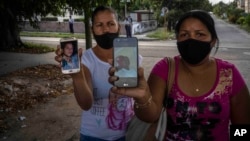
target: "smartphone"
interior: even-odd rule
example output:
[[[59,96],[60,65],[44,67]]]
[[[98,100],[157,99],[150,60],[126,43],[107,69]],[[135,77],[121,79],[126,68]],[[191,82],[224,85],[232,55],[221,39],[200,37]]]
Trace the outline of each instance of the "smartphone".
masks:
[[[113,54],[114,58],[113,59],[113,64],[116,69],[114,75],[118,77],[118,80],[114,82],[114,85],[118,87],[137,87],[138,83],[138,41],[136,37],[129,37],[131,38],[123,37],[118,37],[113,40],[113,48],[114,46]]]
[[[80,59],[78,53],[78,40],[75,38],[64,38],[60,39],[60,44],[62,52],[62,60],[61,65],[62,65],[61,69],[63,74],[67,74],[76,73],[80,71]]]

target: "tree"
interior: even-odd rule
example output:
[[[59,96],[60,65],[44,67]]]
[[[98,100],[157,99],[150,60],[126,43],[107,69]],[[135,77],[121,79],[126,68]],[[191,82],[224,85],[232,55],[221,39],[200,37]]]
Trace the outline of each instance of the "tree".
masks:
[[[223,3],[224,2],[219,2],[219,3],[214,5],[213,9],[213,13],[220,17],[224,16],[223,15],[224,13],[225,15],[226,11],[227,4]]]
[[[96,0],[0,0],[0,14],[1,18],[0,25],[0,49],[16,47],[22,47],[24,46],[20,38],[20,30],[19,25],[27,19],[33,27],[39,28],[38,23],[37,16],[41,16],[44,17],[49,14],[56,15],[60,15],[63,13],[63,9],[67,7],[71,7],[75,11],[84,11],[85,18],[84,22],[85,24],[86,44],[86,48],[90,48],[92,45],[91,39],[90,16],[93,8],[99,5],[111,5],[112,1],[110,0],[104,0],[100,1]]]
[[[240,17],[244,15],[244,13],[245,13],[243,9],[241,9],[237,8],[237,4],[234,0],[234,2],[229,3],[227,7],[226,8],[226,12],[229,23],[230,22],[235,24]]]
[[[211,2],[210,4],[208,0],[175,0],[169,0],[168,5],[169,12],[168,15],[168,30],[171,30],[176,22],[179,16],[188,11],[197,9],[201,10],[210,11],[212,8]]]
[[[100,5],[107,5],[107,6],[112,4],[112,1],[110,0],[101,0],[103,1],[97,0],[66,0],[66,2],[69,6],[73,8],[74,11],[83,10],[84,12],[84,19],[85,31],[86,49],[90,48],[92,47],[92,43],[91,28],[90,22],[92,10],[96,7]],[[116,2],[118,1],[116,0],[115,0]]]
[[[25,20],[29,20],[30,24],[35,27],[37,27],[37,23],[38,21],[36,17],[39,16],[46,16],[48,13],[55,14],[61,13],[61,10],[66,2],[63,0],[44,0],[40,1],[36,0],[1,0],[0,3],[0,14],[1,18],[0,25],[0,49],[2,49],[14,47],[22,47],[23,45],[22,41],[21,41],[19,33],[20,33],[20,29],[18,25],[22,23]]]

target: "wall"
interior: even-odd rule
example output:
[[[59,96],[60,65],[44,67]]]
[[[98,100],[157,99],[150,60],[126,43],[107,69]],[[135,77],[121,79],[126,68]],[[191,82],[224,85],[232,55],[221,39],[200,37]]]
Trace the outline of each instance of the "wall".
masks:
[[[28,22],[27,22],[20,26],[21,27],[23,31],[33,31],[50,32],[70,32],[68,22],[49,21],[42,21],[38,23],[40,24],[39,25],[40,29],[35,29],[31,26],[30,26]],[[83,22],[75,22],[74,25],[74,29],[75,33],[83,33],[85,32],[85,28]]]
[[[139,34],[149,31],[153,30],[157,28],[157,21],[155,20],[150,20],[152,21],[147,21],[137,22],[133,24],[133,27],[132,34]]]
[[[250,0],[245,0],[245,11],[246,13],[250,13]]]
[[[40,22],[39,23],[40,29],[35,29],[28,24],[30,23],[27,22],[19,26],[22,28],[22,31],[31,31],[50,32],[69,32],[69,27],[68,22],[47,21],[42,21]],[[133,22],[132,33],[133,34],[139,34],[156,29],[157,27],[157,21],[155,20],[151,20],[151,21]],[[83,22],[75,22],[74,25],[74,29],[75,33],[85,33],[85,29],[84,24]],[[124,35],[126,34],[125,29],[123,22],[120,22],[121,27],[120,32],[120,34]]]

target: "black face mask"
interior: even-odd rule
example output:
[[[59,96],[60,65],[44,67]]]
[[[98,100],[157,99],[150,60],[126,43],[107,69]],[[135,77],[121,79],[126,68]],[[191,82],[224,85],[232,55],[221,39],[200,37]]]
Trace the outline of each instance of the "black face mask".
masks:
[[[105,49],[109,49],[113,47],[113,40],[119,36],[119,33],[107,33],[100,35],[95,35],[94,33],[94,37],[97,43],[101,48]]]
[[[206,42],[193,39],[187,39],[187,40],[179,42],[177,42],[177,44],[178,50],[182,58],[188,63],[194,65],[198,64],[209,54],[211,50],[211,46],[210,43],[212,42]]]

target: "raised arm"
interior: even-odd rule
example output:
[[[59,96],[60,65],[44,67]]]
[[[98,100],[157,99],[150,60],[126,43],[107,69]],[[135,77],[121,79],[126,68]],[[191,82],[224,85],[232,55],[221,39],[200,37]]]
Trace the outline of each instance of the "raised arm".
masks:
[[[150,74],[148,81],[149,92],[145,97],[147,98],[136,99],[135,97],[135,102],[141,104],[139,105],[143,105],[143,103],[147,103],[149,101],[147,101],[152,95],[152,103],[145,107],[140,107],[140,106],[137,108],[135,103],[135,112],[139,119],[149,122],[153,122],[157,120],[160,114],[163,103],[164,95],[165,94],[166,82],[158,76],[153,74]]]
[[[87,110],[91,108],[93,100],[93,95],[92,82],[91,75],[87,67],[83,65],[81,65],[81,71],[79,73],[75,74],[72,75],[73,84],[74,88],[74,93],[76,100],[78,104],[83,110]]]
[[[91,75],[87,67],[82,64],[81,67],[80,72],[76,73],[70,74],[72,78],[73,82],[74,92],[74,94],[79,105],[83,110],[87,110],[91,108],[93,100],[93,96],[92,83]],[[55,52],[56,55],[55,58],[56,61],[61,64],[62,58],[62,52],[59,45],[58,47],[57,45],[57,49]],[[82,49],[80,48],[78,52],[80,57],[82,56]]]

